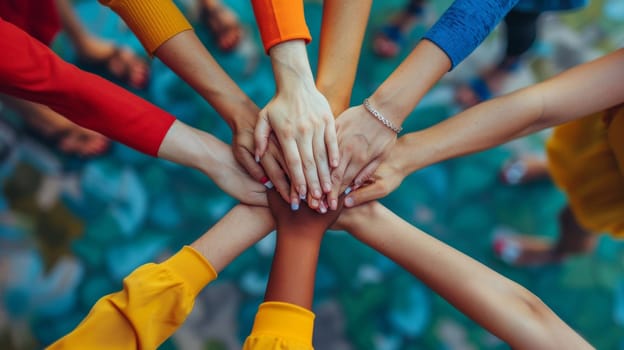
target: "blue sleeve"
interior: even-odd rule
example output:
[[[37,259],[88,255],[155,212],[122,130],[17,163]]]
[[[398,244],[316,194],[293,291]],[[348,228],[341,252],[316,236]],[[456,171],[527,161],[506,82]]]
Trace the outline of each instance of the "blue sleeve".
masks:
[[[519,0],[455,0],[442,16],[429,31],[425,34],[424,38],[432,42],[442,49],[450,59],[452,64],[451,70],[470,54],[487,36]]]

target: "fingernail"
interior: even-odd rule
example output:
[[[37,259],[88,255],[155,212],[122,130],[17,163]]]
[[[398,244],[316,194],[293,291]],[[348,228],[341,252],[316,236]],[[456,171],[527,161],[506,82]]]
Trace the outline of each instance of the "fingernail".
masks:
[[[327,193],[331,192],[332,186],[330,182],[325,182],[323,185],[323,189],[325,193]]]
[[[272,182],[270,181],[268,181],[264,183],[264,186],[268,189],[272,189],[274,186]]]
[[[354,182],[354,187],[356,187],[356,188],[360,186],[361,185],[361,181],[359,179]]]
[[[260,180],[259,179],[260,183],[265,184],[269,179],[265,176],[263,176]]]
[[[335,158],[333,159],[332,160],[332,167],[337,167],[339,164],[338,160],[339,159]]]
[[[334,199],[331,201],[331,205],[330,205],[332,210],[336,210],[337,208],[337,201],[338,200]]]
[[[307,189],[305,185],[301,185],[298,187],[298,191],[299,193],[301,198],[305,198],[306,196],[306,191]]]
[[[350,186],[346,188],[344,192],[345,195],[347,195],[352,192],[352,188]]]
[[[345,206],[350,207],[354,205],[354,200],[351,198],[349,197],[345,199]]]
[[[318,198],[322,197],[320,196],[322,195],[320,190],[316,189],[313,192],[313,197]]]
[[[255,155],[255,160],[258,164],[260,161],[260,156],[259,155]]]
[[[314,208],[318,208],[319,207],[319,203],[318,200],[317,200],[313,198],[310,202],[310,206]]]
[[[323,204],[325,203],[321,203],[320,205],[320,209],[321,213],[325,214],[326,212],[327,214],[327,209],[325,205]]]
[[[299,194],[299,198],[302,200],[305,200],[306,199],[306,195],[304,194]]]
[[[297,211],[299,208],[299,203],[295,202],[292,202],[291,205],[291,210],[293,211]]]

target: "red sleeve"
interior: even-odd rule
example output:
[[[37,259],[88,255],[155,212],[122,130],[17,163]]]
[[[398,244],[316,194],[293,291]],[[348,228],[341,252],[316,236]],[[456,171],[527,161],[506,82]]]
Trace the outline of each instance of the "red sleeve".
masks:
[[[302,39],[307,43],[311,42],[311,37],[304,16],[304,11],[303,0],[252,0],[252,5],[265,50],[268,54],[269,49],[278,44],[289,40]]]
[[[77,124],[89,129],[97,131],[112,139],[120,142],[149,155],[156,156],[161,143],[175,118],[157,107],[114,84],[98,76],[83,71],[61,59],[48,48],[12,24],[0,19],[0,82],[0,92],[17,97],[46,105]]]

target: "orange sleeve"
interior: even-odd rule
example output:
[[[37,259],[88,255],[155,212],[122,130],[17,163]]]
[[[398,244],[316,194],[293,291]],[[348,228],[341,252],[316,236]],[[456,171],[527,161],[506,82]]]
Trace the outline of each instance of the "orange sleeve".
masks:
[[[280,43],[291,40],[302,39],[308,44],[311,40],[311,36],[305,20],[303,4],[303,0],[252,0],[253,9],[259,29],[265,51],[268,53],[270,48]]]

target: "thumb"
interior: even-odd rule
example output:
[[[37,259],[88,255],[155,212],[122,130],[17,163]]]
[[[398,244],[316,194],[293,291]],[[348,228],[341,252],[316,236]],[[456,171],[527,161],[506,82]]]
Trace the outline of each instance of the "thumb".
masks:
[[[255,151],[255,159],[257,163],[261,157],[262,157],[268,148],[268,144],[269,136],[272,130],[270,124],[268,120],[268,113],[266,109],[263,109],[259,114],[259,118],[256,127],[254,131]]]
[[[344,200],[344,206],[350,208],[384,197],[387,193],[386,187],[382,180],[381,180],[360,188],[350,193]]]

